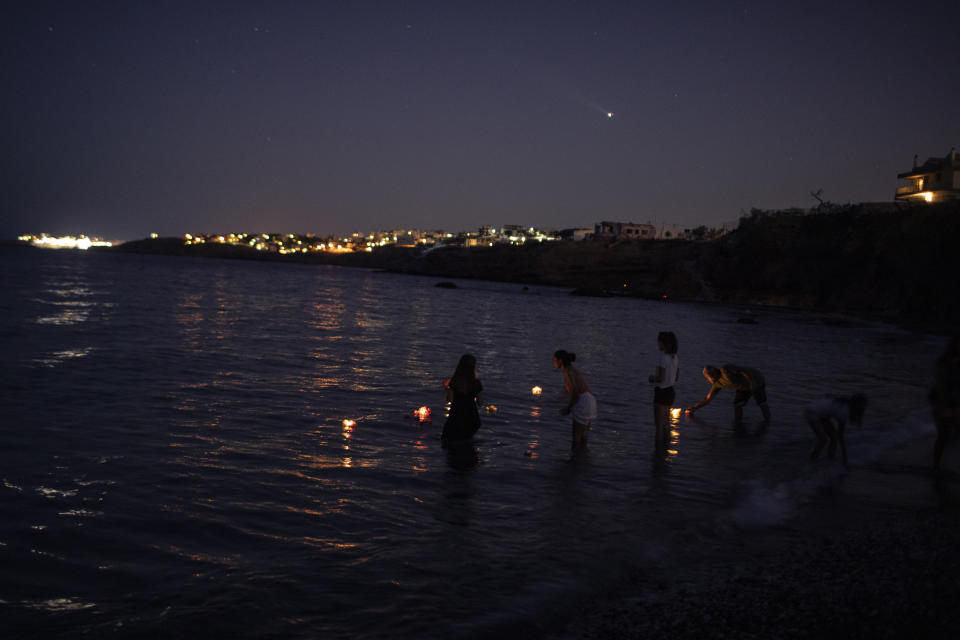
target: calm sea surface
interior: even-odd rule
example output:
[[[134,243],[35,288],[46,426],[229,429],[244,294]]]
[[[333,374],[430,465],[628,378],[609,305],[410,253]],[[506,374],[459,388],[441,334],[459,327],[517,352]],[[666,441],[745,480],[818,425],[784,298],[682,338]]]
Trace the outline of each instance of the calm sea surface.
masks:
[[[910,504],[894,490],[847,492],[849,478],[884,475],[877,462],[887,452],[933,434],[924,399],[943,340],[879,325],[824,323],[817,315],[705,305],[572,297],[564,290],[461,280],[456,289],[436,288],[437,280],[331,267],[8,248],[1,250],[0,341],[0,622],[5,637],[200,636],[319,638],[382,637],[470,637],[545,632],[589,598],[627,579],[641,590],[735,559],[738,547],[774,548],[811,531]],[[656,362],[656,334],[663,329],[678,333],[681,364],[677,406],[689,406],[707,391],[701,365],[732,362],[755,366],[766,374],[773,425],[762,431],[757,406],[747,406],[745,430],[732,429],[732,393],[724,392],[692,419],[678,419],[668,452],[654,453],[650,386],[646,381]],[[806,402],[830,392],[869,394],[866,425],[849,433],[850,469],[828,460],[807,462],[812,439],[801,413]],[[444,412],[442,385],[464,352],[476,354],[489,412],[473,447],[447,452],[439,441]],[[601,405],[587,454],[570,457],[570,421],[560,415],[563,382],[550,357],[558,347],[574,352]],[[410,417],[422,405],[432,409],[432,423]],[[737,322],[752,313],[757,324]]]

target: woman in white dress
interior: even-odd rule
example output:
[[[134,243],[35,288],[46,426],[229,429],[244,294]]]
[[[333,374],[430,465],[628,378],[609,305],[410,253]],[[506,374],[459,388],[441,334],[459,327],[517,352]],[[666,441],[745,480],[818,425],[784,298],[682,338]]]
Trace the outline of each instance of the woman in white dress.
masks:
[[[564,372],[564,387],[570,396],[569,403],[560,413],[572,416],[572,442],[571,447],[574,451],[585,448],[587,444],[587,433],[597,414],[597,403],[586,380],[580,371],[571,364],[576,360],[576,355],[563,350],[559,350],[554,353],[553,360],[554,367]]]

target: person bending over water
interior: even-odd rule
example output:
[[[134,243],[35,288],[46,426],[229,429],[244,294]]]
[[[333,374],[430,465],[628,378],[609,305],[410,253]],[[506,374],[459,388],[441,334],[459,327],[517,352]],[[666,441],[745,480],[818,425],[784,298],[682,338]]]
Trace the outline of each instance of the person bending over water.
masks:
[[[657,385],[654,390],[654,397],[653,401],[655,432],[655,444],[659,446],[667,444],[668,438],[670,409],[675,397],[674,385],[678,378],[679,361],[677,356],[678,348],[677,338],[673,332],[659,332],[657,340],[657,344],[661,353],[655,374],[648,377],[649,382]]]
[[[953,337],[944,352],[936,361],[935,379],[929,398],[937,433],[933,453],[933,468],[935,472],[939,471],[942,455],[947,442],[960,432],[960,337]]]
[[[842,463],[847,466],[847,458],[844,437],[844,430],[846,423],[850,422],[860,426],[863,420],[867,399],[862,393],[843,397],[828,397],[817,400],[809,404],[805,410],[805,416],[816,437],[816,442],[810,456],[811,461],[816,460],[824,447],[829,441],[828,456],[832,459],[838,445],[840,446]]]
[[[742,425],[743,408],[752,396],[760,408],[764,418],[764,424],[768,425],[771,419],[765,391],[765,380],[763,376],[758,370],[733,364],[727,364],[719,369],[709,365],[705,366],[702,371],[703,375],[712,386],[705,397],[686,410],[686,415],[692,415],[695,411],[709,403],[712,399],[721,389],[730,388],[735,389],[734,408],[734,425],[738,427]]]
[[[470,439],[479,429],[481,422],[479,412],[477,407],[480,402],[483,388],[476,371],[476,358],[470,354],[464,354],[460,359],[453,375],[450,379],[446,391],[446,400],[451,403],[450,410],[442,431],[442,440],[446,443],[462,442]]]
[[[553,360],[554,368],[564,371],[564,387],[570,396],[569,403],[560,413],[572,416],[572,450],[584,449],[587,444],[587,432],[597,415],[597,403],[586,380],[579,370],[572,365],[576,358],[575,354],[563,350],[559,350],[554,353]]]

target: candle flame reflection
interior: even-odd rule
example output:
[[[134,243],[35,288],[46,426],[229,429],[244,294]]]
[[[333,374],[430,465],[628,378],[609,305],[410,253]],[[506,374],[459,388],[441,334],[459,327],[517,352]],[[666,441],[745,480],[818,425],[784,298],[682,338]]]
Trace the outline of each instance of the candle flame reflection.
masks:
[[[683,408],[670,408],[670,423],[669,440],[668,444],[671,448],[667,449],[666,452],[670,458],[676,457],[680,451],[676,448],[679,442],[679,421],[683,412]]]

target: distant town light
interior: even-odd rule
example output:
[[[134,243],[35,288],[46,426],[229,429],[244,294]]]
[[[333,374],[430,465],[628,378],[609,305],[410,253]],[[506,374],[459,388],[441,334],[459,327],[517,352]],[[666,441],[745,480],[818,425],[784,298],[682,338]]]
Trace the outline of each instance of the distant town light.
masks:
[[[103,241],[92,239],[82,235],[78,237],[71,236],[55,237],[50,237],[42,233],[40,237],[32,236],[20,236],[21,241],[28,241],[34,246],[44,248],[63,249],[61,248],[86,250],[92,246],[107,247],[113,246],[111,242]]]

